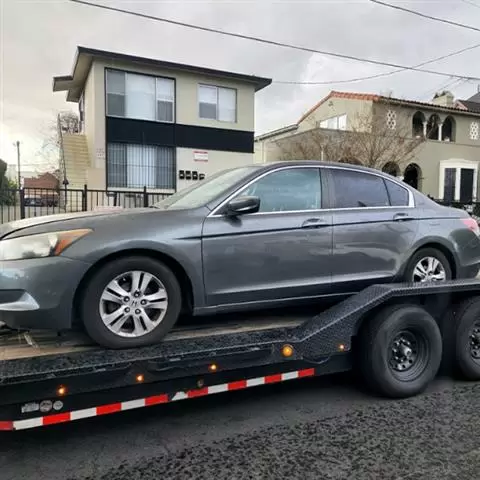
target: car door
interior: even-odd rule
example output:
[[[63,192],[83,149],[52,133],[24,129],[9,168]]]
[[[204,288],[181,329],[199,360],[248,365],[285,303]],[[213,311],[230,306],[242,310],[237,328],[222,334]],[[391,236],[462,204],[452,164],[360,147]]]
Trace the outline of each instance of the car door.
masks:
[[[260,208],[258,212],[231,217],[218,213],[222,206],[213,211],[205,220],[202,235],[204,278],[207,305],[212,306],[250,302],[265,302],[300,297],[317,296],[329,291],[331,275],[332,231],[332,213],[322,209],[322,181],[319,167],[288,166],[265,172],[227,200],[246,195],[257,196],[260,200]]]
[[[329,169],[329,182],[333,208],[333,242],[332,289],[344,292],[352,292],[357,291],[371,284],[394,280],[402,267],[406,255],[414,243],[418,227],[418,222],[411,192],[397,181],[386,179],[380,175],[364,171],[341,167]]]

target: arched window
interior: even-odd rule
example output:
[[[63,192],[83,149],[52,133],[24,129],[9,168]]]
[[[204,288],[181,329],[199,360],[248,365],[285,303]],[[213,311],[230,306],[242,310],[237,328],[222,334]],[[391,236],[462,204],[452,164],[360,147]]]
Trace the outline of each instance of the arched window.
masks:
[[[404,175],[404,182],[416,189],[420,189],[421,175],[421,170],[419,166],[415,163],[411,163],[405,168]]]
[[[455,140],[455,128],[456,126],[454,118],[450,116],[447,116],[444,121],[443,123],[442,130],[442,141],[449,141],[454,142]]]
[[[427,138],[431,140],[438,140],[438,137],[439,125],[441,122],[440,117],[436,114],[432,114],[429,118],[427,124]]]
[[[425,117],[423,113],[421,112],[417,112],[413,115],[412,124],[412,135],[414,138],[419,137],[423,137],[424,128],[423,125],[425,121]]]
[[[383,166],[382,170],[383,172],[393,176],[396,177],[400,176],[400,171],[399,167],[396,163],[392,162],[388,162]]]

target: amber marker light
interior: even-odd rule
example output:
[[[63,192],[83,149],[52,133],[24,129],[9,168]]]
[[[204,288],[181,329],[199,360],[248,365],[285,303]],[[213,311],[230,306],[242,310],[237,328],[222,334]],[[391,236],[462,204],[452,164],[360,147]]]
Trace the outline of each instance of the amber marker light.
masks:
[[[341,352],[345,351],[346,349],[346,348],[345,344],[339,344],[338,346],[338,350]]]
[[[66,395],[67,391],[67,387],[63,386],[59,386],[57,389],[57,394],[58,396],[62,396]]]
[[[218,368],[217,364],[213,363],[208,366],[208,370],[213,373],[214,371],[215,373],[218,369]]]
[[[294,355],[294,349],[292,345],[287,344],[282,347],[281,352],[284,357],[288,358]]]
[[[143,374],[139,374],[137,375],[136,376],[136,382],[141,383],[144,381],[144,376]]]

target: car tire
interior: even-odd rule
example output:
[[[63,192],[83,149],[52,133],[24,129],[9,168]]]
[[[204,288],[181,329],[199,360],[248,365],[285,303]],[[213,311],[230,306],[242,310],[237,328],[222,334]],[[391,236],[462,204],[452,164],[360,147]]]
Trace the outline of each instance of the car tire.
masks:
[[[80,317],[89,336],[100,345],[110,348],[117,349],[143,346],[159,343],[172,328],[178,319],[182,305],[182,297],[181,288],[175,275],[166,265],[157,260],[142,256],[131,256],[112,261],[102,266],[90,279],[80,298]],[[136,279],[141,288],[135,292],[130,289]],[[119,320],[115,320],[118,306]],[[124,297],[122,292],[128,292]]]
[[[402,398],[415,395],[423,391],[437,374],[441,363],[442,355],[442,340],[439,328],[434,318],[424,309],[415,305],[392,305],[384,308],[362,326],[358,343],[360,372],[363,380],[370,389],[380,395],[392,398]]]
[[[409,260],[404,273],[404,281],[411,283],[420,283],[420,280],[415,280],[414,275],[415,270],[418,264],[424,259],[432,258],[438,261],[440,266],[444,270],[445,277],[443,281],[447,281],[453,278],[452,266],[446,256],[440,251],[434,248],[425,248],[417,251]],[[426,281],[436,281],[432,278],[431,280],[423,280]]]
[[[479,296],[466,300],[458,305],[454,312],[454,320],[455,330],[453,338],[454,347],[452,356],[456,375],[464,379],[471,380],[480,380],[480,298]]]

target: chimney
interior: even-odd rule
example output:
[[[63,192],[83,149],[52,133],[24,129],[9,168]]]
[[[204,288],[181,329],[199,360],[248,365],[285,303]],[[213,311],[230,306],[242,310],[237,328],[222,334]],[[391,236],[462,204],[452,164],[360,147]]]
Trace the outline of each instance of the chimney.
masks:
[[[441,92],[437,92],[432,100],[432,103],[436,105],[448,107],[453,107],[454,105],[454,98],[453,94],[449,91],[443,91]]]

